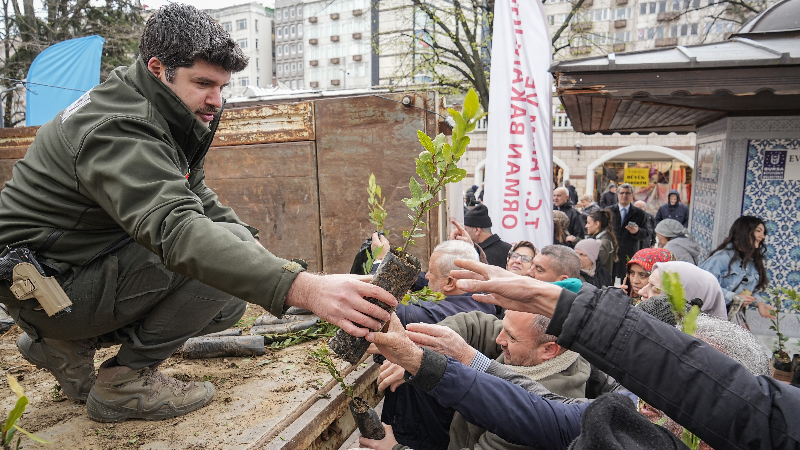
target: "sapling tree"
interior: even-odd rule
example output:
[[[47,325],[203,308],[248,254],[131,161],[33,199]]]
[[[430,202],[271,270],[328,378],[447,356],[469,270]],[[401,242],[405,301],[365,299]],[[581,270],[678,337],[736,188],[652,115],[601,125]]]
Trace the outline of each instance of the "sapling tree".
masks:
[[[479,99],[474,89],[470,89],[465,98],[461,113],[449,107],[448,111],[455,121],[452,133],[452,144],[448,143],[444,134],[439,134],[433,140],[422,131],[417,131],[419,139],[424,149],[415,160],[416,164],[416,173],[420,181],[413,175],[409,183],[411,198],[402,199],[411,212],[408,217],[412,220],[411,230],[403,230],[403,236],[406,240],[401,249],[404,253],[410,245],[415,245],[415,238],[425,237],[422,231],[426,224],[422,220],[424,215],[441,204],[445,200],[439,200],[440,191],[448,184],[463,180],[467,174],[466,170],[459,168],[458,163],[465,152],[470,141],[466,133],[473,131],[477,125],[478,121],[486,115],[481,108]]]
[[[309,350],[308,353],[316,360],[318,365],[328,371],[331,375],[340,385],[345,393],[350,399],[354,399],[354,391],[353,386],[346,383],[343,376],[336,366],[332,358],[332,354],[323,340],[321,346],[316,350]]]
[[[796,301],[797,297],[797,293],[791,290],[782,288],[777,288],[771,292],[773,296],[770,302],[775,309],[774,314],[774,318],[770,318],[771,324],[770,329],[776,332],[777,340],[773,352],[775,357],[779,362],[786,363],[790,362],[790,357],[786,350],[785,345],[789,338],[780,332],[780,324],[784,310],[783,298],[784,294],[790,301]]]

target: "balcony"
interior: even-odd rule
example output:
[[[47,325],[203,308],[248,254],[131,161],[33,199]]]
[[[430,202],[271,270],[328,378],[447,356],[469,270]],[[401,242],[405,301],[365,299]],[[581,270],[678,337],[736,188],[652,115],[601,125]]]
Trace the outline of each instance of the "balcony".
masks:
[[[313,81],[309,83],[309,84],[311,88],[318,88],[319,86],[319,82]]]
[[[361,16],[363,13],[364,12],[360,9],[354,9],[352,12],[353,16]]]
[[[570,50],[570,54],[574,56],[579,55],[585,55],[591,53],[592,49],[590,46],[579,46],[575,47],[571,47]]]
[[[657,19],[659,22],[666,21],[671,21],[677,18],[678,14],[678,12],[661,12],[657,14]]]
[[[360,62],[358,61],[362,61],[362,55],[353,55],[352,57],[353,61]]]
[[[678,38],[676,37],[672,37],[674,38],[660,38],[656,39],[655,43],[655,47],[672,47],[677,46],[678,42]]]
[[[613,44],[613,51],[616,52],[624,52],[626,48],[626,44],[624,43],[617,43]]]
[[[625,19],[621,19],[623,20],[616,20],[614,23],[614,27],[617,28],[625,28],[627,25],[627,20]]]
[[[310,23],[316,24],[318,21],[317,17],[311,17],[308,19]]]
[[[314,38],[310,38],[312,39],[309,39],[309,44],[312,45],[318,45],[318,39]]]
[[[354,40],[358,40],[362,39],[362,33],[358,32],[357,33],[353,33],[352,37]]]
[[[314,66],[314,67],[318,66],[319,63],[318,60],[310,60],[309,63],[310,66]]]
[[[330,61],[331,64],[335,65],[340,64],[340,58],[331,58]]]
[[[338,42],[340,41],[340,37],[337,35],[333,35],[335,36],[331,36],[330,38],[332,42]]]
[[[340,80],[336,79],[334,80],[330,80],[330,84],[333,86],[339,86],[340,84]]]
[[[628,4],[628,0],[615,0],[615,4],[618,6],[624,5]]]
[[[572,25],[572,30],[577,31],[587,31],[592,29],[593,27],[593,22],[579,22],[581,23],[576,23]]]
[[[332,13],[331,15],[330,13],[330,18],[333,20],[338,20],[339,18],[339,13]]]

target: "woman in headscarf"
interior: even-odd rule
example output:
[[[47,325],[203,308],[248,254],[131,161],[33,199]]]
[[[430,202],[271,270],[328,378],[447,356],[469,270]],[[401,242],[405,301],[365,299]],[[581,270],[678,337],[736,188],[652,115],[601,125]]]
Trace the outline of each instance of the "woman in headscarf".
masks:
[[[722,291],[714,275],[690,263],[682,261],[656,262],[652,267],[648,282],[639,292],[641,298],[645,300],[652,296],[666,296],[663,292],[662,278],[664,273],[678,273],[680,283],[683,288],[686,301],[689,302],[694,299],[700,299],[703,303],[700,309],[705,313],[723,320],[727,320],[728,316]]]
[[[700,253],[700,246],[689,233],[687,229],[679,222],[673,219],[664,219],[655,226],[656,236],[658,240],[659,247],[668,250],[675,256],[678,261],[682,261],[697,265],[697,258]]]
[[[570,246],[566,239],[570,235],[567,229],[569,224],[569,218],[563,211],[553,210],[554,232],[554,239],[553,244],[557,245],[561,245]]]
[[[621,287],[633,300],[634,305],[639,302],[639,292],[647,284],[653,265],[659,262],[675,261],[674,257],[669,251],[659,248],[646,248],[635,253],[633,258],[627,263],[627,275]]]

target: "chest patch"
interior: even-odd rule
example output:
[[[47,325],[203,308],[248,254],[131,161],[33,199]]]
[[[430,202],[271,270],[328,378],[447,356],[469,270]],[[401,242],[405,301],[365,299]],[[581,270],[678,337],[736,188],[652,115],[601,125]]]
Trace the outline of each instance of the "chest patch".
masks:
[[[61,116],[61,120],[62,124],[73,114],[79,110],[82,107],[91,102],[90,95],[90,91],[84,94],[63,111]]]

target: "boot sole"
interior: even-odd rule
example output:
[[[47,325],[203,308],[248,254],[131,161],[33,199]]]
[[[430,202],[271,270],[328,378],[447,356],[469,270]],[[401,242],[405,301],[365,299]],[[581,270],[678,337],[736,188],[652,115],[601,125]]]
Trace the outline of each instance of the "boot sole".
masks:
[[[167,401],[162,402],[147,410],[140,409],[145,399],[139,394],[112,401],[104,400],[97,395],[94,389],[90,392],[87,402],[87,411],[89,418],[97,422],[110,423],[125,421],[131,419],[138,419],[150,421],[158,421],[181,416],[201,408],[210,402],[216,393],[214,387],[208,381],[204,383],[208,393],[207,396],[190,404],[178,407]],[[135,409],[124,405],[135,398],[140,408]]]
[[[58,365],[48,365],[46,361],[42,361],[33,357],[31,349],[36,343],[27,334],[23,334],[17,341],[17,346],[20,353],[25,359],[36,367],[40,369],[46,370],[52,374],[58,383],[65,396],[74,401],[82,402],[86,402],[89,394],[81,394],[72,386],[84,384],[79,379],[67,377],[63,372],[68,364],[68,358],[62,353],[50,347],[48,351],[57,355],[63,362]]]

